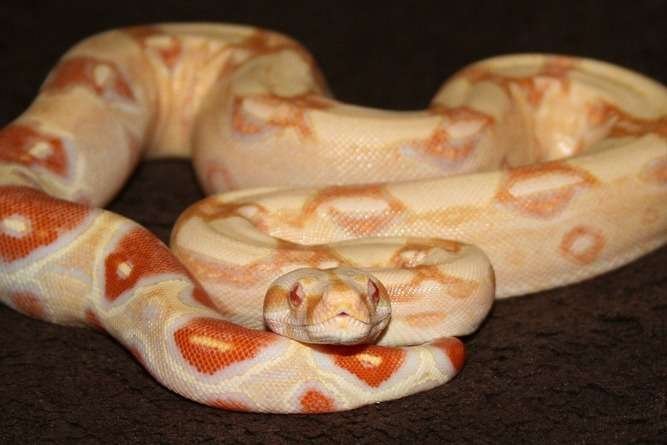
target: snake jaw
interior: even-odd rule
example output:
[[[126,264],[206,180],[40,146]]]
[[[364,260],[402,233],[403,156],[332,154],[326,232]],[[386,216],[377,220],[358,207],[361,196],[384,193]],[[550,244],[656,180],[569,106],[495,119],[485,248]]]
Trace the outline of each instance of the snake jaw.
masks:
[[[330,344],[351,345],[371,343],[383,332],[390,320],[390,314],[382,318],[368,323],[360,320],[347,314],[338,314],[325,321],[312,325],[304,326],[304,330],[307,336],[307,340],[302,340],[303,342],[319,344]]]
[[[386,314],[381,318],[375,319],[371,322],[365,322],[349,315],[340,313],[326,320],[311,324],[291,324],[283,320],[265,318],[266,325],[272,331],[304,343],[350,345],[373,343],[384,331],[391,318],[391,314]]]

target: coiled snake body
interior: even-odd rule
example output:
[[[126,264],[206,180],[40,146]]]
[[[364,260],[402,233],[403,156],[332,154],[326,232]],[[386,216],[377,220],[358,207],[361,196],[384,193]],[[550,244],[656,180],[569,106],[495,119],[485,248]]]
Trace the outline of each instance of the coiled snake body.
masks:
[[[592,60],[540,55],[505,56],[482,61],[459,72],[441,88],[427,111],[390,112],[345,105],[332,99],[310,55],[297,42],[276,33],[232,25],[184,24],[128,28],[95,35],[72,48],[52,71],[30,109],[0,132],[0,301],[26,314],[55,323],[96,326],[119,340],[163,385],[193,400],[226,409],[272,412],[319,412],[344,410],[433,388],[452,378],[464,363],[463,345],[451,336],[474,332],[488,311],[494,296],[510,297],[579,281],[620,266],[664,244],[667,236],[667,93],[663,85],[624,69]],[[100,208],[117,192],[140,157],[192,156],[201,184],[209,192],[243,189],[210,197],[183,212],[173,233],[171,251],[138,224]],[[309,345],[263,330],[262,305],[267,306],[267,325],[281,313],[284,298],[302,309],[302,326],[313,326],[313,319],[331,321],[311,302],[309,283],[326,280],[317,290],[327,305],[356,285],[362,294],[387,290],[394,315],[375,345]],[[289,272],[301,281],[296,293],[276,278]],[[342,316],[366,310],[351,303]]]

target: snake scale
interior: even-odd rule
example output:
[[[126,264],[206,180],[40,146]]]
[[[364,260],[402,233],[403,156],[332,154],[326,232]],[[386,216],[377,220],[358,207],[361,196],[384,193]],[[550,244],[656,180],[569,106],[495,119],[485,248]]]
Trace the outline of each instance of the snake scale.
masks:
[[[54,323],[93,326],[115,337],[161,384],[190,399],[219,408],[252,412],[309,413],[345,410],[430,389],[451,379],[464,365],[464,345],[452,336],[469,334],[479,326],[495,300],[577,282],[620,266],[664,244],[667,236],[667,89],[658,83],[626,69],[587,59],[537,54],[502,56],[478,62],[458,72],[441,87],[427,110],[411,112],[383,111],[334,101],[311,55],[300,44],[281,34],[244,26],[208,24],[166,24],[113,30],[86,39],[67,52],[51,72],[28,110],[0,132],[0,301],[24,314]],[[191,157],[201,185],[211,196],[187,209],[175,224],[170,250],[139,224],[100,208],[116,194],[141,158]],[[372,344],[321,344],[327,336],[313,326],[319,322],[369,325],[369,308],[380,310]],[[297,339],[306,325],[318,341],[305,343],[264,330],[271,323]],[[348,304],[331,319],[318,305]],[[285,322],[286,307],[294,310],[301,326]],[[355,292],[362,303],[349,303],[344,297]]]

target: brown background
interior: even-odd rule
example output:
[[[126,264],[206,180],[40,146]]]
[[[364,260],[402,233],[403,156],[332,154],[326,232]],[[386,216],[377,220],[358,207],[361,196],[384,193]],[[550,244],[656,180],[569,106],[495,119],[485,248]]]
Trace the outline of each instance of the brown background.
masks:
[[[498,303],[478,334],[465,339],[470,357],[461,375],[448,385],[408,398],[338,414],[311,416],[277,416],[224,412],[192,403],[159,386],[116,342],[100,333],[39,323],[0,306],[0,443],[67,442],[151,443],[268,442],[298,441],[380,443],[413,441],[495,443],[652,443],[667,439],[667,251],[666,247],[628,266],[582,284]],[[667,3],[659,1],[605,2],[379,2],[272,2],[176,1],[148,2],[117,0],[110,2],[48,2],[4,1],[0,7],[0,125],[5,125],[28,105],[43,77],[66,48],[87,35],[116,26],[163,21],[205,20],[255,24],[293,35],[313,51],[337,96],[346,101],[385,108],[412,109],[424,107],[442,80],[467,63],[495,54],[532,51],[554,52],[595,57],[630,67],[666,83]],[[202,196],[187,161],[162,161],[143,164],[111,208],[144,224],[165,240],[178,212]]]

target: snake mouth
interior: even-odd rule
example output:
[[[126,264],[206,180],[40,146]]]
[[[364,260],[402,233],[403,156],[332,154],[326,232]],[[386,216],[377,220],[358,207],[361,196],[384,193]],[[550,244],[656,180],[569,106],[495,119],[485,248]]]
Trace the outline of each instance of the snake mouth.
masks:
[[[266,322],[272,325],[279,325],[285,327],[299,329],[304,329],[311,328],[330,323],[336,320],[341,320],[346,319],[353,323],[355,323],[366,326],[375,326],[385,322],[390,318],[391,314],[384,315],[383,317],[369,322],[361,320],[343,311],[324,320],[312,323],[294,323],[273,319],[266,319]]]
[[[347,313],[341,312],[325,320],[314,323],[293,323],[270,320],[265,320],[269,328],[275,332],[303,343],[316,344],[329,344],[350,345],[366,343],[372,343],[384,329],[389,322],[390,314],[386,315],[379,319],[375,319],[370,322],[359,320]]]

